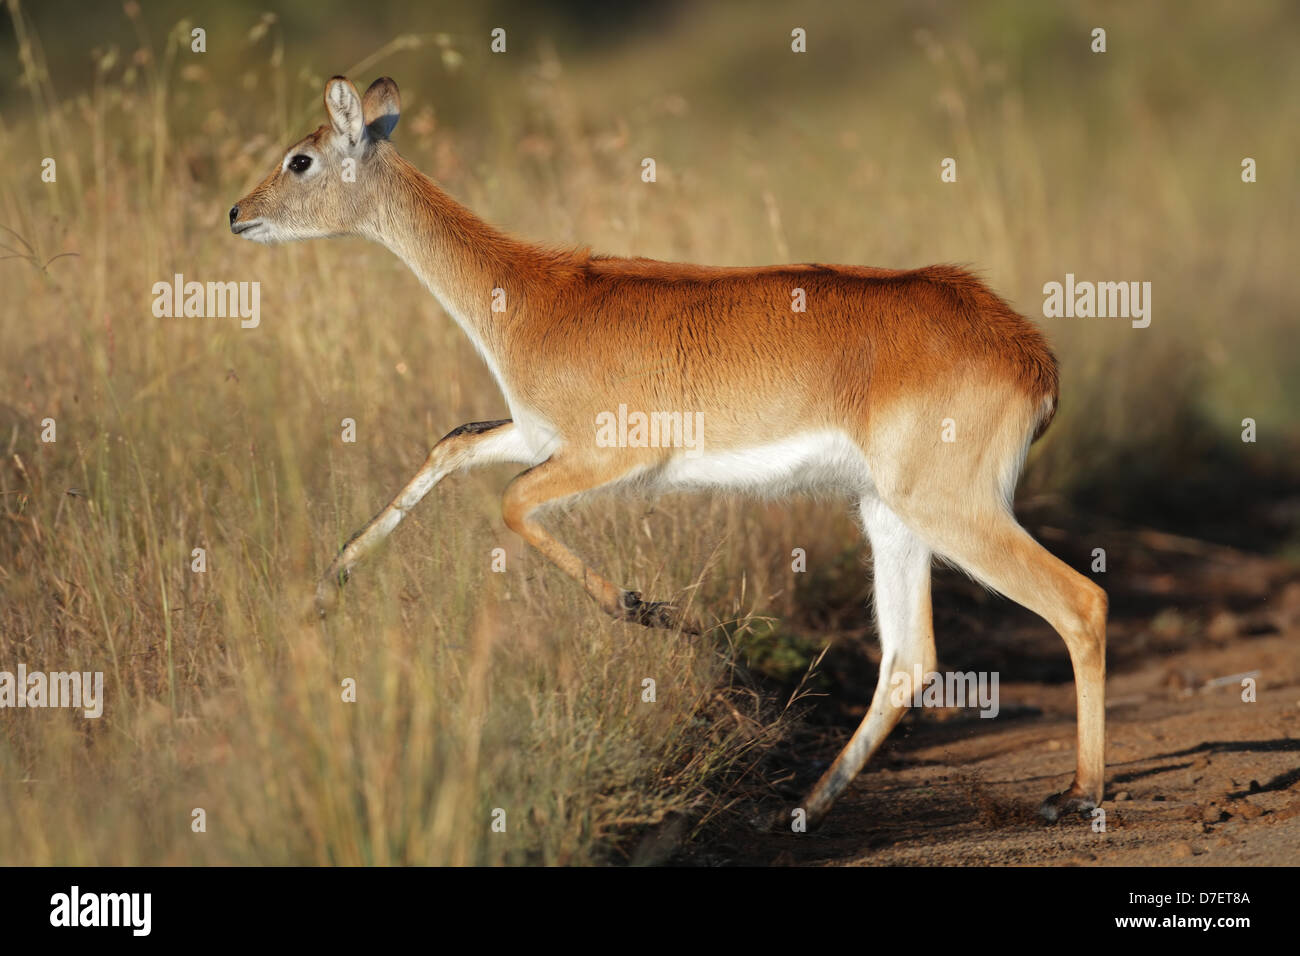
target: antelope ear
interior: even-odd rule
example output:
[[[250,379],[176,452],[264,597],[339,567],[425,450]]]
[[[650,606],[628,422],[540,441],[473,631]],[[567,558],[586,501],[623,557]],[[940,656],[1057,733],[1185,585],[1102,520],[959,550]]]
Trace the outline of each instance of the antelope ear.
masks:
[[[325,88],[324,100],[332,127],[338,135],[346,140],[349,147],[354,148],[360,143],[364,132],[363,115],[361,100],[354,85],[346,77],[336,76],[329,80]]]
[[[371,137],[375,139],[387,139],[398,122],[400,111],[400,98],[397,84],[390,78],[385,76],[374,81],[367,90],[363,99],[363,110],[364,122]]]

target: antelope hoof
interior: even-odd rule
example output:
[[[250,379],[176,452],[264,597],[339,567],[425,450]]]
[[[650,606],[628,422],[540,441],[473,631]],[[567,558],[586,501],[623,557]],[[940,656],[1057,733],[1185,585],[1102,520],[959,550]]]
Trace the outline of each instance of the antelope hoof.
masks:
[[[624,591],[621,596],[619,609],[615,616],[622,620],[641,624],[646,627],[674,630],[680,628],[685,633],[697,635],[701,632],[697,624],[683,617],[678,607],[666,602],[647,602],[642,600],[639,591]]]
[[[322,619],[328,616],[336,608],[338,601],[338,592],[350,578],[350,569],[346,568],[336,573],[332,571],[328,572],[318,583],[312,605],[312,611],[316,617]]]
[[[330,586],[329,582],[322,582],[317,586],[308,616],[318,619],[324,619],[335,609],[338,600],[336,588]]]
[[[1055,823],[1063,814],[1076,814],[1085,815],[1097,806],[1097,801],[1077,786],[1073,785],[1070,789],[1047,797],[1039,807],[1039,814],[1049,823]]]
[[[806,811],[802,817],[796,817],[793,811],[798,808],[786,806],[773,812],[761,813],[751,818],[750,823],[755,830],[766,833],[788,833],[813,832],[821,826],[824,815],[820,814],[815,815]],[[795,830],[795,823],[802,823],[801,829]]]

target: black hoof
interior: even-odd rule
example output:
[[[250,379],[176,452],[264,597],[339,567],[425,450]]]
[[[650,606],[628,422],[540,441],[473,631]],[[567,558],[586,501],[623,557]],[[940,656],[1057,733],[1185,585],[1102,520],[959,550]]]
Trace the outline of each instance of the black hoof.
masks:
[[[1075,814],[1086,816],[1097,806],[1097,802],[1089,795],[1073,788],[1050,796],[1043,801],[1039,808],[1039,814],[1049,823],[1055,823],[1062,815]]]
[[[757,813],[749,819],[750,828],[760,832],[785,834],[794,833],[810,833],[819,829],[823,821],[823,817],[809,815],[805,809],[797,817],[794,811],[801,808],[786,806],[774,811]]]
[[[760,812],[752,816],[748,822],[751,829],[761,833],[776,833],[788,831],[790,818],[785,810],[781,810],[773,812]]]
[[[680,628],[684,633],[699,634],[700,630],[696,624],[684,618],[677,607],[667,602],[647,602],[642,600],[639,591],[623,591],[620,600],[621,610],[618,616],[623,620],[640,624],[646,627],[674,630]]]

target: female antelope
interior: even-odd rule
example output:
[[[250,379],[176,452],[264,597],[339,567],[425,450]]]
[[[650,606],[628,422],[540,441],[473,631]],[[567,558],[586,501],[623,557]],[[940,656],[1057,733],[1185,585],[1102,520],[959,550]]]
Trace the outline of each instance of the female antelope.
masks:
[[[856,501],[874,557],[875,607],[883,653],[877,690],[864,721],[802,806],[815,825],[899,721],[905,707],[890,694],[891,677],[935,668],[930,593],[931,557],[938,555],[1046,619],[1064,638],[1074,668],[1077,696],[1077,767],[1073,785],[1043,802],[1045,817],[1093,808],[1103,798],[1106,592],[1043,549],[1014,519],[1009,502],[1029,445],[1049,424],[1057,404],[1058,367],[1041,333],[971,274],[938,265],[911,271],[809,264],[756,268],[719,268],[549,250],[508,237],[477,218],[401,157],[388,139],[400,115],[398,89],[388,77],[376,81],[361,98],[350,80],[335,76],[324,89],[329,122],[290,148],[268,177],[229,211],[232,232],[263,243],[354,234],[382,243],[407,263],[472,341],[490,369],[510,410],[510,419],[461,425],[436,444],[417,473],[387,506],[342,548],[317,587],[315,606],[324,615],[353,569],[445,475],[497,461],[528,466],[504,490],[503,521],[579,583],[609,615],[649,626],[690,629],[675,608],[613,585],[548,533],[536,519],[542,507],[600,487],[715,488],[749,491],[835,490]]]

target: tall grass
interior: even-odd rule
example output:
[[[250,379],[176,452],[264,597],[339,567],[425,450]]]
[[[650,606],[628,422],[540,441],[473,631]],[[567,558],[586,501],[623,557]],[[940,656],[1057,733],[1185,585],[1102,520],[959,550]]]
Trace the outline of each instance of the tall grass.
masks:
[[[1209,94],[1224,71],[1183,78],[1208,99],[1167,104],[1156,67],[1120,52],[1094,73],[1077,115],[1039,91],[1063,88],[1043,50],[1018,58],[999,28],[1031,47],[1090,22],[1085,12],[1030,22],[1015,4],[921,20],[894,11],[864,60],[824,8],[808,15],[821,60],[787,60],[785,16],[717,8],[674,21],[639,44],[567,58],[547,43],[517,37],[510,69],[498,68],[475,42],[420,24],[398,39],[321,24],[331,34],[366,38],[350,64],[318,61],[272,17],[233,18],[239,43],[189,57],[188,30],[130,5],[108,39],[58,30],[58,62],[94,53],[86,86],[59,81],[26,11],[8,0],[22,79],[0,127],[0,220],[16,258],[1,262],[0,669],[103,670],[108,708],[97,722],[63,711],[0,711],[0,863],[582,863],[626,858],[644,831],[675,812],[703,822],[752,790],[755,760],[782,731],[783,700],[755,691],[742,664],[795,676],[828,637],[865,625],[867,586],[847,508],[803,501],[780,507],[724,500],[593,501],[553,520],[563,538],[615,580],[732,623],[706,642],[615,624],[500,525],[499,493],[511,471],[496,468],[447,481],[355,577],[336,620],[304,625],[300,613],[314,578],[341,542],[403,483],[440,436],[461,422],[500,418],[506,409],[472,349],[394,257],[354,241],[262,248],[229,237],[224,212],[294,139],[319,123],[322,78],[350,66],[360,82],[387,71],[404,89],[398,147],[484,216],[527,236],[627,253],[723,263],[823,260],[902,266],[942,260],[972,262],[1027,314],[1039,309],[1041,283],[1066,273],[1157,282],[1153,328],[1078,323],[1048,327],[1067,370],[1061,417],[1031,462],[1026,489],[1067,494],[1106,483],[1138,451],[1176,462],[1189,429],[1216,442],[1250,413],[1295,441],[1295,353],[1281,350],[1298,298],[1290,279],[1296,197],[1280,184],[1291,146],[1274,114],[1294,116],[1296,83],[1279,83],[1243,117]],[[261,282],[261,327],[242,331],[236,319],[155,319],[150,288],[177,272],[189,279]],[[1147,11],[1129,21],[1133,34],[1201,48],[1216,24],[1196,17],[1169,27]],[[1278,7],[1242,19],[1233,63],[1269,36]],[[767,618],[806,638],[806,655],[773,651]],[[1255,188],[1235,182],[1240,155],[1255,155],[1263,172]],[[959,185],[939,185],[938,160],[958,156]],[[657,158],[659,182],[639,181],[645,155]],[[40,181],[42,157],[57,159],[58,183]],[[808,550],[809,574],[791,571],[794,547]],[[340,441],[341,419],[356,419],[357,443]],[[207,549],[207,572],[191,571],[193,548]],[[57,442],[39,440],[44,418],[56,420]],[[493,548],[505,548],[507,572],[492,572]]]
[[[40,109],[24,121],[59,162],[57,187],[6,182],[2,213],[34,258],[7,262],[5,440],[0,571],[0,658],[6,668],[104,671],[108,706],[98,722],[67,712],[5,710],[0,728],[0,842],[5,863],[577,863],[620,858],[643,832],[674,811],[701,822],[728,805],[727,781],[745,772],[773,730],[770,708],[731,678],[729,646],[611,624],[505,532],[497,515],[502,469],[448,483],[355,583],[342,616],[324,626],[301,623],[311,579],[345,537],[406,479],[435,439],[457,423],[500,416],[490,380],[424,294],[389,257],[353,244],[262,251],[229,240],[221,212],[283,144],[264,135],[246,138],[250,115],[206,114],[211,136],[178,141],[157,114],[199,107],[162,65],[127,75],[105,54],[94,92],[71,102],[55,102],[34,35],[24,34],[24,69]],[[683,598],[708,559],[683,513],[638,505],[596,508],[567,535],[623,580]],[[241,331],[237,320],[154,318],[151,285],[178,271],[192,278],[262,282],[262,327]],[[256,83],[274,88],[281,71],[274,53]],[[342,418],[358,420],[356,445],[340,442]],[[67,247],[80,255],[46,264],[47,249]],[[56,442],[37,440],[45,417],[56,421]],[[207,572],[192,571],[192,549],[207,549]],[[507,573],[491,571],[495,547],[506,549]],[[4,141],[7,161],[22,147],[14,134]],[[47,204],[62,195],[66,219],[60,221]],[[356,703],[344,702],[344,681],[355,681]],[[656,681],[655,702],[643,700],[645,679]],[[196,808],[206,813],[206,832],[193,830]],[[132,60],[166,65],[168,52]]]

